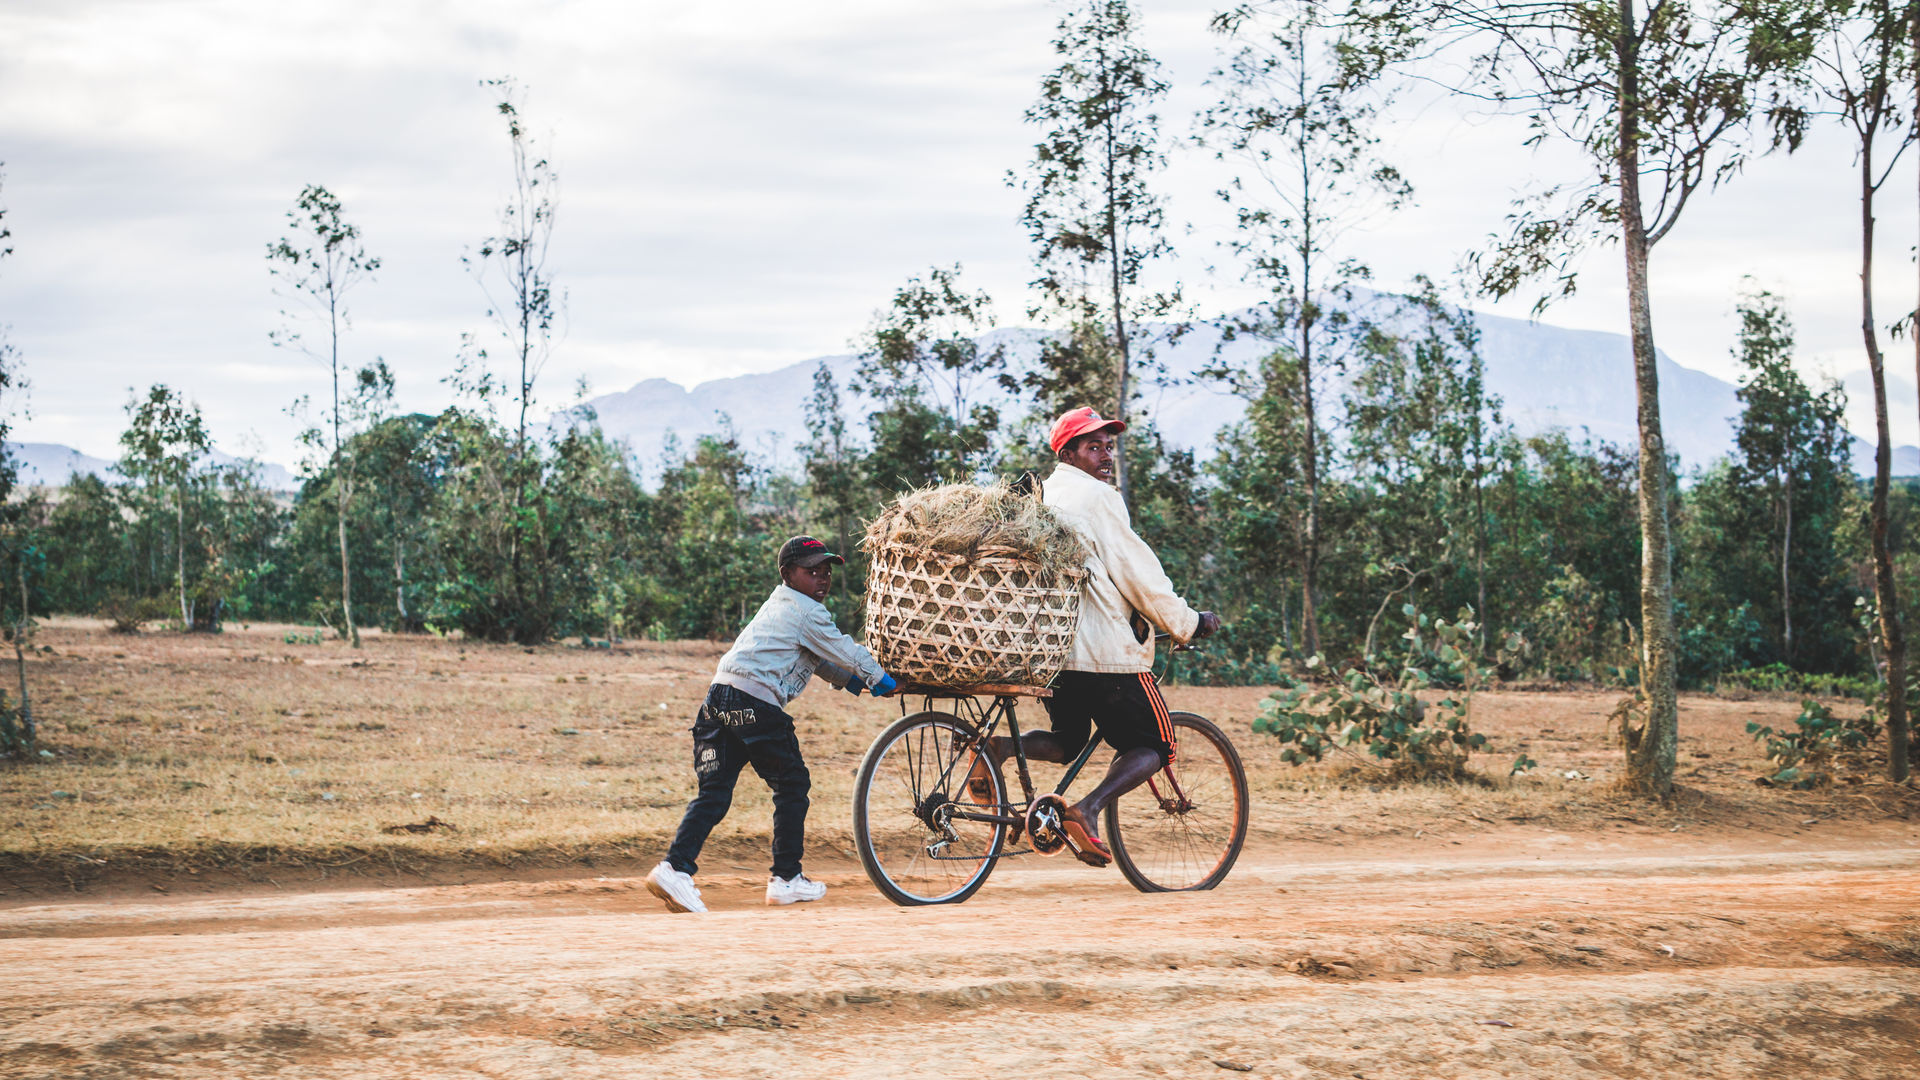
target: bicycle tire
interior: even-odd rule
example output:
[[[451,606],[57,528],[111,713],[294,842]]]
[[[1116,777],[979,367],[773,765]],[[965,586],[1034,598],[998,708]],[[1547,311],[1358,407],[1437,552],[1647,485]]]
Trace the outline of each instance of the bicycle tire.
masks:
[[[869,748],[856,775],[853,805],[853,829],[857,851],[870,881],[889,901],[904,906],[962,902],[978,891],[992,871],[1009,827],[1004,823],[955,821],[942,815],[941,804],[967,805],[953,801],[971,768],[973,755],[964,750],[976,736],[976,728],[952,714],[927,710],[901,718],[880,733]],[[989,769],[995,805],[1006,806],[1005,781],[999,769]],[[940,789],[943,774],[949,791]]]
[[[1171,713],[1177,740],[1176,760],[1170,767],[1190,807],[1181,808],[1164,771],[1107,806],[1104,819],[1108,840],[1123,876],[1141,892],[1201,891],[1214,888],[1228,875],[1244,844],[1250,812],[1245,768],[1236,750],[1218,726],[1195,713]]]

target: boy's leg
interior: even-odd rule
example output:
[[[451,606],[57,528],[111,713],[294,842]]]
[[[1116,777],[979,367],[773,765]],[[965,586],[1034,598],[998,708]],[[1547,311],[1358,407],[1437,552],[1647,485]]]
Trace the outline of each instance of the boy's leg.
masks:
[[[694,728],[694,759],[698,791],[687,807],[665,860],[676,870],[691,875],[697,871],[697,858],[713,828],[723,819],[730,808],[734,787],[741,769],[747,764],[748,757],[739,741],[719,723],[719,716],[704,705]]]
[[[783,724],[766,719],[759,729],[742,737],[748,758],[756,772],[771,788],[773,807],[772,856],[772,875],[789,880],[801,873],[806,818],[810,805],[810,773],[804,762],[791,719],[782,713]]]

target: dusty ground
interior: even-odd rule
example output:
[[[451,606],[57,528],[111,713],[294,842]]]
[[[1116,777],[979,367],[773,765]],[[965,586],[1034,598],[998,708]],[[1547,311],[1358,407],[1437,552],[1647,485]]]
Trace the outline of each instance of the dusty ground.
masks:
[[[1910,829],[1881,826],[1815,853],[1599,842],[1516,826],[1449,853],[1256,849],[1213,894],[1140,896],[1108,872],[1055,862],[1004,871],[964,907],[897,909],[880,900],[852,867],[815,866],[834,889],[819,905],[772,910],[758,905],[759,875],[733,868],[710,876],[711,915],[669,916],[631,879],[24,905],[0,913],[0,1072],[7,1077],[788,1077],[1006,1076],[1543,1077],[1913,1077],[1920,1068],[1920,869]]]
[[[113,639],[79,623],[53,626],[32,675],[56,760],[0,776],[0,1077],[394,1077],[1121,1076],[1913,1076],[1920,1072],[1920,840],[1907,795],[1869,783],[1813,794],[1760,790],[1746,720],[1790,721],[1793,702],[1688,697],[1683,706],[1683,796],[1656,809],[1606,793],[1616,758],[1603,727],[1614,693],[1491,694],[1476,703],[1475,727],[1495,736],[1484,784],[1386,789],[1333,769],[1290,770],[1246,730],[1260,691],[1172,689],[1171,703],[1219,718],[1250,760],[1256,827],[1227,884],[1208,895],[1142,896],[1108,871],[1030,857],[1009,863],[965,906],[906,910],[884,903],[845,854],[848,776],[868,738],[898,707],[812,691],[795,704],[817,779],[809,870],[834,888],[818,906],[763,908],[765,801],[749,784],[702,875],[714,913],[669,917],[638,884],[687,791],[685,716],[711,668],[710,645],[650,645],[622,654],[464,647],[455,642],[375,640],[364,654],[283,643],[283,627],[210,638]],[[461,828],[390,836],[380,828],[432,816]],[[1523,748],[1542,768],[1509,782],[1504,767]]]

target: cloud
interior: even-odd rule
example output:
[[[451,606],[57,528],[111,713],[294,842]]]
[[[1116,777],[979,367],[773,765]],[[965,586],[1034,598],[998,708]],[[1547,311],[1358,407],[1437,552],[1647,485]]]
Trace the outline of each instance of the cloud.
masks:
[[[513,73],[528,91],[524,118],[551,154],[563,181],[552,268],[568,299],[568,332],[544,377],[543,398],[563,403],[579,374],[610,390],[654,376],[689,383],[843,351],[906,276],[960,260],[1014,322],[1027,304],[1029,242],[1016,221],[1022,196],[1003,182],[1030,154],[1035,134],[1020,121],[1047,66],[1057,7],[1042,0],[672,3],[347,0],[305,7],[238,0],[15,0],[1,9],[4,189],[17,254],[0,267],[0,312],[35,381],[36,414],[20,435],[111,453],[126,387],[168,381],[199,399],[221,438],[254,438],[274,461],[296,456],[281,411],[293,395],[321,388],[319,371],[267,344],[278,317],[262,255],[304,183],[328,184],[386,265],[353,299],[352,364],[383,355],[396,371],[403,408],[438,409],[461,332],[486,330],[483,298],[457,259],[491,231],[508,180],[505,134],[478,79]],[[1858,367],[1851,193],[1845,145],[1826,138],[1796,157],[1756,161],[1729,189],[1698,201],[1653,258],[1659,343],[1680,362],[1731,375],[1732,295],[1748,272],[1788,297],[1809,366]],[[1514,120],[1467,116],[1454,102],[1412,101],[1385,133],[1382,149],[1411,174],[1421,205],[1352,236],[1387,288],[1422,272],[1441,275],[1500,224],[1510,194],[1581,167],[1564,154],[1525,152]],[[1230,272],[1209,275],[1230,222],[1212,195],[1223,173],[1204,153],[1179,149],[1163,181],[1181,257],[1164,269],[1202,310],[1235,307],[1252,297]],[[1168,140],[1185,139],[1215,58],[1206,2],[1171,0],[1144,8],[1144,29],[1176,90],[1162,111]],[[1617,250],[1599,249],[1586,261],[1580,296],[1550,314],[1563,325],[1621,330],[1625,308]],[[1904,199],[1884,207],[1885,320],[1909,307],[1914,208]]]

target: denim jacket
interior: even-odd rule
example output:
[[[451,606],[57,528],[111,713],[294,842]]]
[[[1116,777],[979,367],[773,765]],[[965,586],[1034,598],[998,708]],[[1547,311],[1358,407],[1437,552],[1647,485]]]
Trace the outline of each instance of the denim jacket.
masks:
[[[886,674],[868,651],[838,629],[825,605],[784,584],[777,586],[717,665],[713,683],[731,686],[782,708],[804,689],[809,679],[817,674],[838,688],[855,676],[871,688]]]

